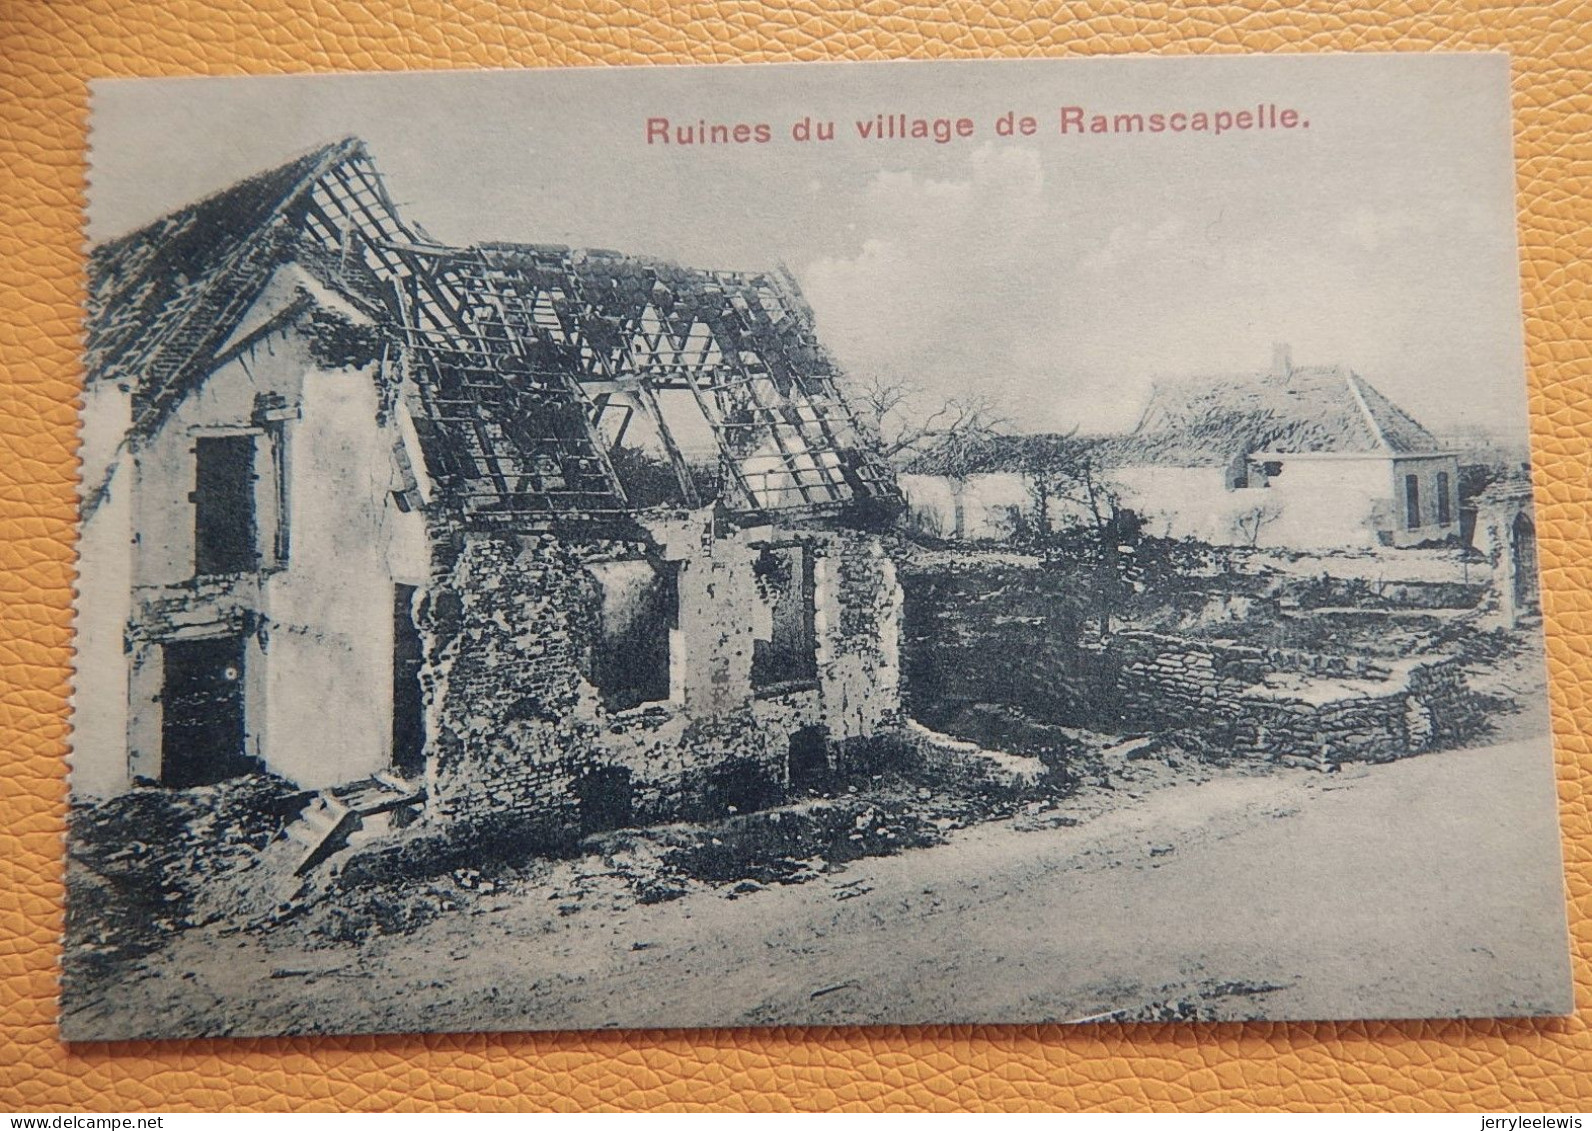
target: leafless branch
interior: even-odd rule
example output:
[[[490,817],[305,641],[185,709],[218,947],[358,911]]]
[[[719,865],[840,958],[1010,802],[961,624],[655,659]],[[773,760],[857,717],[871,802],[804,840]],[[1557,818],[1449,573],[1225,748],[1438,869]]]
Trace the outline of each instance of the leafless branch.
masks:
[[[883,456],[901,466],[919,454],[934,449],[961,450],[1009,429],[1011,423],[993,397],[978,392],[950,397],[939,403],[929,403],[929,398],[905,379],[874,374],[851,381],[850,394],[865,426],[874,432]]]

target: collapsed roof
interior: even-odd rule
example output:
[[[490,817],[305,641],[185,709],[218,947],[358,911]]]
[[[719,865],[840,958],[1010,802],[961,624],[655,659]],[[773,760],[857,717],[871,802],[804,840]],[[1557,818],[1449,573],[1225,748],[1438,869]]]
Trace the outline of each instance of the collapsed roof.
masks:
[[[132,445],[144,442],[210,371],[214,358],[277,268],[289,261],[333,266],[345,291],[380,298],[394,349],[383,374],[397,384],[440,492],[468,519],[510,525],[616,518],[635,510],[613,461],[633,415],[646,416],[660,440],[682,506],[702,505],[716,479],[721,503],[736,512],[827,514],[900,504],[893,475],[857,423],[839,387],[840,371],[814,335],[812,313],[789,274],[706,271],[610,252],[503,243],[461,248],[442,245],[402,219],[361,141],[348,139],[257,176],[94,250],[90,259],[88,380],[125,383],[133,401]],[[716,445],[717,473],[704,476],[674,437],[657,400],[667,394],[689,394]]]

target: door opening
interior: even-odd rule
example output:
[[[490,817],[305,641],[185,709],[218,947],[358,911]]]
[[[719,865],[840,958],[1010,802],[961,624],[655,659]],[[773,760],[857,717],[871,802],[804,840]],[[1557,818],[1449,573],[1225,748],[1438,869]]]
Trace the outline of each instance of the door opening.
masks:
[[[399,584],[394,586],[392,700],[392,768],[403,778],[415,780],[424,774],[424,702],[420,673],[423,662],[422,642],[413,617],[414,586]]]
[[[1510,548],[1514,605],[1519,612],[1526,613],[1537,611],[1538,593],[1537,550],[1534,523],[1528,515],[1523,512],[1515,517],[1510,529]]]
[[[830,767],[826,734],[822,727],[808,726],[796,730],[789,738],[787,770],[792,792],[799,793],[807,790],[822,791],[830,784]]]
[[[260,770],[259,762],[245,754],[243,679],[243,639],[240,635],[197,640],[168,642],[163,647],[164,666],[161,785],[177,788],[211,784]]]

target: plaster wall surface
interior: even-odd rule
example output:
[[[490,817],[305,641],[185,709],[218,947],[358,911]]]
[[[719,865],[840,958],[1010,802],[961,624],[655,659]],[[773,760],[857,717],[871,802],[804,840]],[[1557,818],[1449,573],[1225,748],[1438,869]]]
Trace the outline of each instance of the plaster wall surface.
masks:
[[[134,470],[131,459],[118,449],[130,421],[130,396],[114,384],[98,383],[85,390],[83,412],[82,481],[86,490],[103,488],[90,515],[81,524],[76,588],[73,696],[73,724],[70,787],[74,798],[103,797],[122,791],[130,785],[128,750],[129,671],[124,633],[131,613],[131,582],[133,558],[132,497]]]
[[[1256,454],[1253,462],[1273,465],[1273,475],[1252,477],[1253,486],[1230,488],[1228,468],[1143,465],[1112,468],[1105,477],[1119,491],[1121,504],[1142,516],[1147,533],[1161,537],[1190,538],[1216,545],[1247,545],[1299,549],[1363,549],[1391,543],[1402,547],[1458,534],[1457,464],[1453,456],[1394,459],[1383,456],[1332,458]],[[1036,498],[1028,477],[1012,471],[957,478],[907,474],[899,479],[908,504],[907,527],[935,537],[973,541],[1002,541],[1038,519]],[[1047,500],[1047,524],[1055,530],[1087,519],[1081,506],[1069,499]],[[1419,476],[1420,528],[1408,529],[1404,504],[1404,475]],[[1448,475],[1449,522],[1439,522],[1439,472]]]
[[[1371,548],[1381,544],[1377,531],[1391,528],[1393,505],[1392,462],[1385,458],[1291,458],[1256,455],[1254,462],[1271,462],[1277,470],[1265,479],[1266,485],[1230,488],[1227,468],[1139,466],[1113,469],[1109,477],[1122,491],[1124,505],[1142,515],[1146,531],[1157,536],[1194,538],[1211,544],[1313,549]]]
[[[1009,539],[1019,529],[1024,516],[1031,516],[1036,506],[1026,475],[1014,472],[990,472],[959,478],[934,475],[901,475],[897,480],[907,502],[906,522],[912,528],[934,537],[971,541],[997,541]]]
[[[403,513],[391,499],[399,480],[392,461],[396,430],[380,423],[377,385],[368,369],[310,370],[303,373],[299,419],[289,425],[287,507],[289,551],[284,567],[265,576],[261,603],[265,677],[261,756],[268,767],[306,787],[315,788],[356,780],[390,764],[395,581],[422,580],[426,574],[425,532],[418,512]]]
[[[300,785],[323,788],[365,776],[390,763],[394,581],[424,582],[430,569],[422,516],[397,507],[392,492],[413,485],[398,430],[381,402],[375,363],[330,370],[317,363],[309,342],[291,320],[275,321],[294,297],[277,279],[244,320],[260,330],[193,390],[127,462],[136,472],[126,504],[116,498],[96,527],[108,530],[119,506],[128,508],[133,536],[124,578],[114,578],[115,556],[97,552],[93,558],[94,586],[132,595],[116,637],[125,635],[123,757],[133,776],[159,778],[161,760],[162,646],[171,640],[223,635],[244,637],[245,753]],[[255,570],[197,577],[195,535],[196,440],[211,435],[252,436]],[[111,792],[131,783],[96,771]]]
[[[1226,469],[1219,467],[1186,467],[1139,466],[1112,468],[1108,479],[1119,490],[1122,505],[1141,515],[1146,533],[1160,537],[1191,538],[1216,544],[1233,541],[1233,522],[1241,502],[1226,486]]]
[[[1391,461],[1384,458],[1352,459],[1279,458],[1273,465],[1281,468],[1265,486],[1232,491],[1241,516],[1265,507],[1256,545],[1307,549],[1370,548],[1380,544],[1379,531],[1390,529],[1393,521]],[[1247,543],[1247,531],[1239,530],[1236,516],[1228,542]],[[1270,457],[1255,456],[1256,462]]]
[[[1021,472],[982,472],[962,478],[932,475],[903,475],[897,478],[908,504],[904,521],[909,528],[934,537],[972,541],[1007,541],[1026,526],[1037,526],[1039,505],[1031,477]],[[1045,501],[1046,523],[1053,531],[1094,521],[1082,502],[1073,498],[1052,496]]]

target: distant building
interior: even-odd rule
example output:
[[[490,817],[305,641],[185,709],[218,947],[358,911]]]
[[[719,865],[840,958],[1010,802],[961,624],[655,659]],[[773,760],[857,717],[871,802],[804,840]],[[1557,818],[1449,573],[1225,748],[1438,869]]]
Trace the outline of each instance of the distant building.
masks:
[[[1143,517],[1150,532],[1198,538],[1214,544],[1246,544],[1319,549],[1414,545],[1458,537],[1458,459],[1416,420],[1346,366],[1294,368],[1286,347],[1277,347],[1272,368],[1264,373],[1158,382],[1135,431],[1109,447],[1105,457],[1127,503]]]
[[[1458,456],[1363,378],[1343,366],[1295,368],[1286,347],[1277,347],[1272,368],[1260,373],[1167,380],[1156,384],[1138,424],[1130,434],[1096,440],[1089,457],[1124,506],[1138,513],[1148,534],[1199,539],[1208,543],[1320,549],[1418,545],[1458,538],[1460,531]],[[1040,519],[1035,481],[1036,449],[1047,437],[1002,437],[953,461],[933,452],[906,468],[901,482],[908,501],[908,519],[917,529],[951,538],[998,539]],[[1075,510],[1051,505],[1044,520],[1053,527],[1076,520]]]

